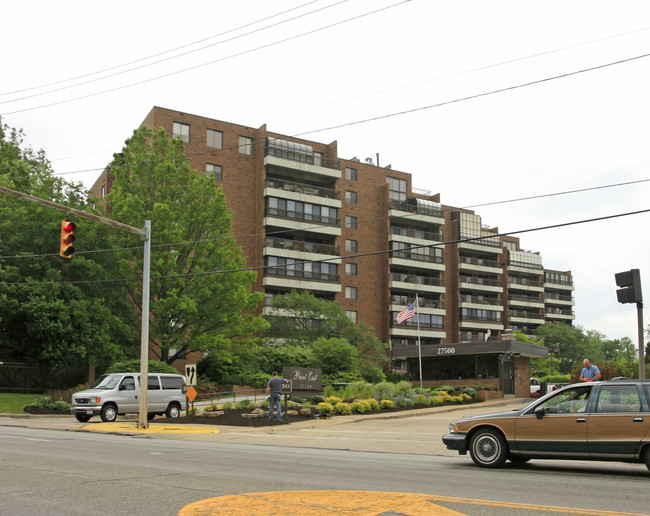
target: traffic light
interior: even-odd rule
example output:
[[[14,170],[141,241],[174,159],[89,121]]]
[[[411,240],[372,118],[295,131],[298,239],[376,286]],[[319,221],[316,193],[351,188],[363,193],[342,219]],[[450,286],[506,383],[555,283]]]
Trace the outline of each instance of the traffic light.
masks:
[[[75,250],[72,244],[76,238],[74,232],[77,227],[75,223],[65,220],[61,222],[60,252],[60,256],[66,258],[70,259]]]
[[[615,278],[617,286],[624,287],[617,290],[617,298],[620,303],[642,303],[642,295],[640,275],[639,269],[633,269],[631,270],[615,274]]]

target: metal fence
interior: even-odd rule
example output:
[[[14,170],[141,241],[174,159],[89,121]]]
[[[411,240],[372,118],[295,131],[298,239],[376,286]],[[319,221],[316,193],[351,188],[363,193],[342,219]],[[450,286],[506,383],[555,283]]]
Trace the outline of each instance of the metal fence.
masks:
[[[75,367],[65,368],[56,368],[12,362],[0,362],[0,392],[13,393],[24,393],[28,394],[37,393],[43,393],[49,390],[64,390],[84,382],[85,378],[85,371]]]

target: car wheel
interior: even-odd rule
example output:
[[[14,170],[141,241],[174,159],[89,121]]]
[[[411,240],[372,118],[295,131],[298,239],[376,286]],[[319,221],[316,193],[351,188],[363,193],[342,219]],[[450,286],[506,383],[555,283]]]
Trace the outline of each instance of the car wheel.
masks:
[[[103,405],[100,415],[103,422],[112,422],[116,421],[117,417],[117,407],[111,404]]]
[[[175,403],[171,403],[168,407],[166,412],[166,416],[169,418],[173,418],[174,419],[180,417],[181,411],[181,409],[179,405]]]
[[[646,446],[643,452],[643,460],[645,464],[649,471],[650,471],[650,445],[646,445]]]
[[[504,464],[508,456],[508,449],[504,438],[502,434],[496,430],[492,429],[481,429],[472,436],[470,443],[470,454],[473,461],[479,466],[489,468],[498,468]]]
[[[84,423],[89,421],[90,420],[92,416],[84,414],[75,414],[75,419],[76,417],[77,421]]]

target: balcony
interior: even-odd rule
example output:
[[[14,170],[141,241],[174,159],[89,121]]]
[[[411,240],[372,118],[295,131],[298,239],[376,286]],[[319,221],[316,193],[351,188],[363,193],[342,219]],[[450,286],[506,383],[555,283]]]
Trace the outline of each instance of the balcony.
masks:
[[[335,190],[319,186],[285,180],[283,179],[267,178],[265,181],[265,188],[305,195],[328,199],[340,200],[340,194]],[[278,195],[278,193],[274,191],[274,195]]]
[[[561,305],[575,305],[575,301],[573,296],[559,293],[555,292],[551,292],[545,291],[544,296],[544,300],[546,304]]]
[[[434,323],[420,322],[419,331],[418,330],[418,323],[416,318],[412,318],[399,325],[393,318],[391,321],[389,331],[389,335],[392,337],[400,337],[404,338],[421,336],[421,338],[436,339],[445,338],[446,334],[443,323]]]
[[[502,271],[502,266],[500,262],[493,260],[472,256],[459,256],[459,269],[463,271],[472,271],[489,273],[494,274],[500,274]]]
[[[547,319],[567,320],[571,320],[575,319],[575,315],[573,310],[556,307],[551,307],[547,306],[545,310],[545,315]]]
[[[484,308],[485,306],[489,306],[496,310],[503,310],[502,301],[498,298],[494,297],[471,295],[464,294],[460,296],[460,307],[470,308],[478,306]]]
[[[445,293],[444,281],[440,278],[425,276],[420,276],[415,274],[392,272],[389,276],[389,288],[407,290],[413,292],[427,292]]]
[[[504,292],[503,291],[502,281],[497,279],[492,279],[475,276],[460,276],[460,288],[470,290],[484,291],[498,293]]]
[[[314,153],[310,146],[275,138],[267,138],[265,147],[264,162],[265,166],[276,166],[282,168],[338,179],[341,179],[340,160],[326,158],[317,153]]]
[[[411,221],[416,221],[425,223],[443,225],[444,221],[442,210],[439,205],[412,197],[410,201],[401,201],[391,200],[389,206],[389,217],[394,218],[404,217]]]
[[[440,255],[425,254],[420,252],[415,252],[420,250],[413,251],[407,250],[394,250],[390,252],[389,262],[389,266],[395,266],[421,268],[429,270],[444,270],[443,259]]]
[[[535,280],[525,277],[516,277],[510,276],[508,279],[508,289],[516,289],[537,292],[544,292],[544,285],[541,281]]]
[[[321,260],[326,260],[330,263],[341,263],[341,260],[334,260],[330,257],[338,257],[340,248],[335,246],[320,243],[316,243],[282,238],[267,237],[265,240],[264,251],[264,255],[273,255],[283,257],[316,261]]]
[[[509,310],[509,321],[516,323],[530,323],[543,324],[544,320],[544,316],[538,312],[522,310],[515,310]]]
[[[401,227],[391,226],[390,229],[391,238],[394,235],[399,237],[403,237],[405,242],[417,241],[411,243],[418,243],[421,241],[426,241],[443,242],[443,235],[439,233],[410,229]]]
[[[286,228],[297,231],[302,231],[311,232],[333,236],[340,236],[342,232],[339,226],[341,220],[337,217],[333,217],[316,215],[309,213],[294,211],[284,209],[267,207],[265,211],[264,227],[275,226],[282,228]]]
[[[508,298],[508,305],[514,305],[530,307],[535,307],[542,308],[544,305],[544,301],[541,297],[534,296],[515,294],[511,294]]]
[[[314,292],[333,293],[338,293],[343,290],[339,282],[339,275],[299,270],[289,265],[284,267],[270,267],[265,270],[265,274],[263,280],[263,287],[279,287],[284,289],[309,290]]]

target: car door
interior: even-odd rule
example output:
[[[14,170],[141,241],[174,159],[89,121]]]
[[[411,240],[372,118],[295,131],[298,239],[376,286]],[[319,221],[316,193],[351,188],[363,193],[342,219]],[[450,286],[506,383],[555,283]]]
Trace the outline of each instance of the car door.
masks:
[[[118,387],[117,395],[118,413],[133,413],[138,411],[139,402],[138,393],[134,376],[130,375],[126,375],[121,380]]]
[[[592,458],[609,458],[634,459],[639,449],[639,443],[650,431],[650,413],[646,411],[641,401],[640,386],[633,383],[617,385],[601,385],[593,413],[590,417],[588,425],[588,441],[589,453]]]
[[[581,385],[560,391],[534,406],[524,414],[518,417],[515,426],[515,446],[523,454],[529,454],[539,456],[588,456],[587,439],[587,425],[589,414],[585,412],[592,386]]]

